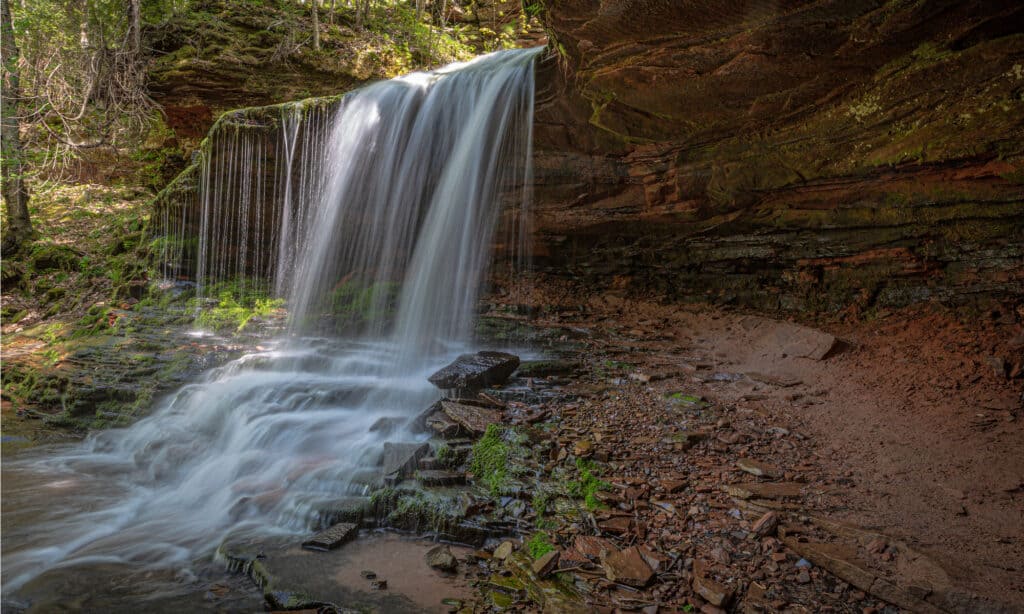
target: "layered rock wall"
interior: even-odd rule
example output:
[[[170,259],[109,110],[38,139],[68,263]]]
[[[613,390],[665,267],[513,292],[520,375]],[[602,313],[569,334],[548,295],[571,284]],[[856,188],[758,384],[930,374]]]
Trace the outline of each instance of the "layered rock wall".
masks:
[[[937,299],[956,303],[997,300],[1018,301],[1024,292],[1024,32],[1024,6],[1014,2],[747,1],[560,0],[548,3],[545,16],[554,56],[542,66],[536,129],[536,253],[542,269],[598,285],[680,299],[707,298],[772,310],[865,309]]]

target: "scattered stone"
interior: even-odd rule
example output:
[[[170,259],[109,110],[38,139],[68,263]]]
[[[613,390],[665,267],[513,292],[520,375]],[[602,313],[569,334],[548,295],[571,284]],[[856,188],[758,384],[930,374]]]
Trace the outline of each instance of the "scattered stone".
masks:
[[[779,515],[775,512],[768,512],[761,517],[752,527],[752,532],[759,537],[763,537],[774,533],[779,523]]]
[[[505,540],[495,550],[493,554],[493,558],[500,561],[505,560],[509,556],[510,556],[514,549],[514,545],[512,541]]]
[[[694,561],[694,575],[692,583],[694,592],[714,606],[719,607],[727,607],[732,598],[732,589],[718,582],[706,577],[704,566],[699,560]]]
[[[689,485],[689,481],[685,479],[664,479],[659,482],[660,484],[665,491],[670,494],[678,493],[684,490]]]
[[[464,354],[447,366],[430,376],[428,380],[437,387],[443,389],[476,389],[503,384],[512,374],[521,363],[517,356],[501,352],[483,351],[475,354]]]
[[[425,558],[427,565],[432,568],[446,572],[454,572],[458,566],[457,560],[447,545],[439,545],[427,551]]]
[[[584,457],[588,456],[593,452],[594,444],[588,440],[584,439],[576,442],[573,448],[573,454],[578,457]]]
[[[387,590],[387,580],[383,579],[377,579],[370,582],[370,586],[372,590]]]
[[[538,577],[542,578],[550,574],[557,566],[560,552],[557,550],[553,550],[543,555],[534,561],[532,565],[532,570]]]
[[[807,570],[801,570],[797,575],[796,581],[800,584],[805,584],[810,583],[811,579],[810,575]]]
[[[643,556],[639,548],[634,546],[623,550],[610,553],[604,559],[602,563],[607,578],[611,581],[637,588],[644,588],[650,583],[654,576],[654,572]]]
[[[334,525],[318,533],[308,540],[302,543],[302,547],[310,550],[323,551],[332,550],[353,539],[358,535],[358,526],[353,523],[342,522]]]
[[[367,580],[374,580],[377,576],[375,572],[368,570],[364,570],[360,572],[361,577]]]
[[[750,474],[759,477],[765,477],[769,478],[778,477],[779,471],[773,467],[756,460],[748,458],[742,458],[737,461],[737,467]]]
[[[449,419],[466,431],[476,436],[482,435],[489,425],[501,422],[502,413],[498,410],[445,400],[442,400],[441,406],[444,413]]]
[[[403,443],[385,442],[383,448],[383,474],[387,480],[398,481],[412,476],[418,465],[418,461],[430,452],[430,446],[426,443]]]
[[[627,516],[616,516],[603,521],[598,522],[598,526],[602,531],[621,535],[629,532],[632,527],[632,519]]]
[[[574,549],[589,559],[596,562],[604,558],[606,552],[613,552],[617,549],[613,542],[607,539],[601,537],[582,535],[578,535],[575,540],[574,545]]]
[[[661,553],[652,550],[643,546],[639,546],[640,553],[644,560],[655,573],[661,573],[667,571],[672,564],[673,559]]]

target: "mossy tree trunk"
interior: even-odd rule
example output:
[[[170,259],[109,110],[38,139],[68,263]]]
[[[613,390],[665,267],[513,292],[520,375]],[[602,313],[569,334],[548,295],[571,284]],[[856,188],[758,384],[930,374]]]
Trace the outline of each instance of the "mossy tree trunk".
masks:
[[[319,13],[319,0],[311,0],[310,5],[311,3],[312,28],[313,32],[313,46],[315,50],[320,51]]]
[[[8,0],[0,0],[0,42],[3,58],[2,91],[2,123],[0,138],[2,150],[2,174],[0,180],[8,218],[7,234],[0,249],[5,253],[15,250],[24,241],[32,237],[34,233],[28,211],[28,193],[24,180],[24,160],[19,131],[19,109],[20,91],[18,62],[19,52],[14,37]]]

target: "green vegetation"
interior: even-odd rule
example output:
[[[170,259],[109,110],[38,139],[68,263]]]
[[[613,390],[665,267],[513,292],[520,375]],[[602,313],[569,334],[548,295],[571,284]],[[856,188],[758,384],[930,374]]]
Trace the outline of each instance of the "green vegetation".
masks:
[[[605,507],[596,497],[597,491],[611,490],[611,484],[598,478],[595,474],[598,468],[597,464],[592,461],[581,459],[576,459],[576,466],[580,476],[578,480],[571,481],[567,485],[568,493],[576,498],[582,499],[587,509],[593,511]]]
[[[666,394],[666,398],[674,404],[701,408],[709,406],[710,404],[700,396],[688,394],[681,392],[673,392],[675,393]]]
[[[531,558],[535,560],[556,549],[556,548],[545,531],[538,531],[532,535],[530,539],[523,545]]]
[[[515,428],[493,424],[488,426],[484,436],[473,446],[470,456],[470,470],[477,481],[485,485],[494,496],[511,492],[513,480],[525,474],[525,469],[522,465],[522,460],[530,455],[525,445],[526,437]]]
[[[269,297],[261,288],[265,285],[253,280],[220,283],[209,290],[216,298],[216,305],[210,306],[201,304],[198,299],[192,299],[192,304],[200,309],[195,321],[198,327],[211,329],[220,332],[241,333],[254,318],[266,317],[283,307],[283,299]]]
[[[387,324],[396,313],[400,284],[392,282],[375,282],[365,285],[353,280],[339,284],[325,299],[323,311],[333,315],[333,326],[339,331],[358,329],[370,324]]]

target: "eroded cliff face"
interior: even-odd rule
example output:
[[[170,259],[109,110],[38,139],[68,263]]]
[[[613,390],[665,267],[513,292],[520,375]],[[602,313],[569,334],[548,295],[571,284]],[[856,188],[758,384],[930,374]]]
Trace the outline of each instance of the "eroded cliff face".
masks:
[[[544,16],[555,55],[543,65],[536,124],[536,252],[540,268],[595,284],[678,299],[707,298],[771,310],[860,310],[936,299],[960,304],[981,299],[1018,303],[1024,292],[1024,32],[1024,6],[1017,2],[863,1],[558,0],[548,3]]]

